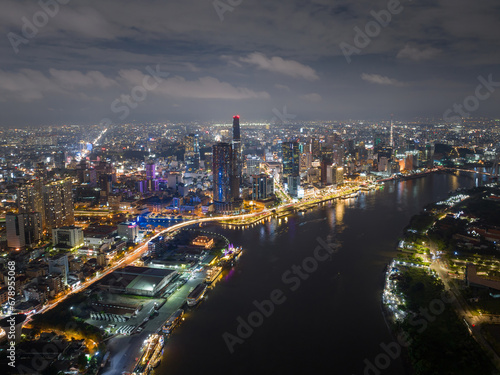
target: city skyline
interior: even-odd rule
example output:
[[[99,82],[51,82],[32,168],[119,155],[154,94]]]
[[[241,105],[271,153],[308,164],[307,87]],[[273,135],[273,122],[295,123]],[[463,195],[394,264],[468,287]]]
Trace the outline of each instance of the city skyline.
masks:
[[[142,0],[3,0],[0,21],[0,211],[0,374],[61,375],[297,374],[378,375],[499,375],[500,363],[500,41],[497,35],[500,5],[491,1],[449,0],[291,0],[282,2],[232,0],[184,1]]]
[[[466,293],[475,293],[480,286],[500,287],[500,283],[481,278],[482,272],[496,276],[496,260],[477,261],[464,272],[460,265],[477,251],[483,260],[495,253],[500,233],[495,225],[497,213],[500,134],[497,120],[472,119],[450,126],[429,122],[338,122],[254,124],[235,114],[222,124],[77,125],[2,131],[0,167],[0,219],[0,273],[11,272],[13,279],[0,278],[0,317],[17,328],[11,345],[16,353],[8,363],[32,368],[37,375],[42,368],[73,367],[88,375],[99,368],[107,375],[134,372],[145,375],[156,367],[161,374],[177,373],[175,362],[220,373],[221,357],[230,372],[252,354],[245,341],[258,348],[256,355],[271,353],[279,345],[287,347],[284,358],[266,361],[274,366],[295,366],[288,353],[299,350],[308,356],[327,350],[322,357],[331,363],[331,350],[322,344],[303,346],[293,340],[308,341],[312,330],[297,331],[285,323],[260,325],[260,321],[284,314],[295,321],[315,310],[314,330],[322,336],[326,325],[334,332],[340,320],[360,334],[371,332],[369,340],[336,348],[336,369],[353,373],[385,367],[376,351],[380,341],[390,339],[387,322],[402,323],[413,305],[398,302],[401,295],[395,281],[420,269],[419,278],[427,279],[435,269],[444,284],[450,282],[452,269],[467,278]],[[52,337],[52,329],[61,334],[61,357],[39,358],[42,365],[34,364],[26,351]],[[459,342],[479,357],[483,352],[464,328],[446,342]],[[456,356],[436,359],[432,351],[417,360],[445,368],[456,367]],[[488,320],[467,312],[456,311],[466,324],[486,326]],[[196,342],[202,343],[201,352],[214,351],[209,360],[193,363],[191,353],[196,351]],[[455,325],[461,321],[444,314],[434,325]],[[188,356],[173,352],[174,340],[190,340],[181,345]],[[266,338],[240,333],[247,324]],[[388,374],[401,375],[400,360],[394,361]],[[347,298],[349,307],[363,305],[361,318],[345,307]],[[488,369],[489,361],[478,359],[469,365]],[[187,323],[183,334],[172,331],[186,317]],[[402,216],[412,227],[401,235]],[[357,340],[351,329],[339,340]],[[381,287],[383,263],[387,264],[384,291]],[[332,303],[322,297],[326,291],[339,302]],[[475,339],[487,339],[479,330],[473,330]],[[248,314],[241,308],[247,304],[257,308]],[[497,301],[488,295],[484,301],[496,306]],[[310,371],[312,364],[306,361],[299,366]],[[9,332],[0,330],[0,345]],[[443,250],[450,259],[441,266]],[[269,337],[286,341],[277,345]],[[73,340],[74,332],[85,340]],[[471,304],[470,311],[483,311]],[[371,262],[375,254],[382,262]],[[9,300],[9,288],[16,292]],[[18,340],[22,328],[25,340]]]

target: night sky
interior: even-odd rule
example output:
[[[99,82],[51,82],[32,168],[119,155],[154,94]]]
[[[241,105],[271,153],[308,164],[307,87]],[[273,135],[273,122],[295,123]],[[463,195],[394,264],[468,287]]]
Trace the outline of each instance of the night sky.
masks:
[[[46,0],[46,10],[36,1],[3,0],[0,13],[1,34],[0,51],[0,126],[100,123],[105,118],[115,123],[159,121],[230,121],[234,113],[240,114],[243,121],[272,121],[279,114],[294,121],[359,119],[378,120],[388,119],[392,112],[399,119],[410,119],[416,116],[434,116],[439,120],[454,103],[467,105],[471,116],[498,116],[500,93],[500,3],[496,1],[448,0],[361,1],[293,0],[218,0],[146,1],[108,0],[102,1]],[[478,85],[487,80],[498,82],[477,90]]]

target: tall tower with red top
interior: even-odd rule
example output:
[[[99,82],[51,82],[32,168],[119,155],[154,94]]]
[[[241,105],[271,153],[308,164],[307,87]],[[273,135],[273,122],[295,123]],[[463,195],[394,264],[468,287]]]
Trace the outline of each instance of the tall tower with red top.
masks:
[[[233,154],[232,177],[231,181],[232,189],[231,189],[234,200],[239,200],[240,196],[240,187],[242,179],[242,154],[241,145],[239,115],[235,115],[233,118],[233,131],[232,150]]]

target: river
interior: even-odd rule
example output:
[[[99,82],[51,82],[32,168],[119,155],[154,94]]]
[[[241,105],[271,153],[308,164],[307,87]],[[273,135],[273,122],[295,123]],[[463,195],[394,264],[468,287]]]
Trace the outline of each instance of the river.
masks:
[[[434,174],[416,180],[387,182],[382,189],[365,193],[354,199],[328,202],[305,213],[298,213],[281,220],[276,219],[245,229],[227,229],[217,225],[208,225],[203,228],[221,233],[236,245],[244,247],[244,253],[235,268],[230,270],[195,311],[188,312],[186,319],[167,342],[162,363],[156,370],[156,374],[303,374],[376,375],[377,371],[367,369],[383,351],[381,346],[394,340],[388,328],[381,310],[381,292],[383,288],[384,267],[395,254],[396,245],[411,217],[421,211],[425,205],[447,197],[449,191],[462,187],[469,188],[482,182],[482,176],[462,173],[460,175]],[[400,375],[405,373],[400,357],[391,360],[379,374]],[[322,241],[340,244],[327,258],[325,249],[315,251]],[[240,329],[240,338],[237,329],[240,321],[248,321],[249,313],[255,327],[251,333]],[[275,302],[264,303],[267,317],[258,312],[255,302],[259,305],[273,297]],[[302,267],[299,276],[294,276],[294,265]]]

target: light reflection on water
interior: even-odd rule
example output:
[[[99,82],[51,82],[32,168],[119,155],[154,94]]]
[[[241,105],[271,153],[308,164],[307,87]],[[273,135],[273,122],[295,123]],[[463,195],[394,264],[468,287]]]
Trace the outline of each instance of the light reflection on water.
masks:
[[[420,179],[386,183],[384,189],[361,195],[356,199],[338,200],[300,214],[290,216],[288,220],[274,218],[261,225],[244,230],[229,230],[213,226],[207,230],[220,231],[236,245],[243,245],[244,253],[230,278],[219,283],[209,296],[172,337],[166,347],[165,360],[157,374],[209,373],[224,372],[230,374],[322,373],[320,365],[332,366],[332,374],[363,374],[363,358],[373,359],[380,351],[380,342],[392,340],[380,311],[380,295],[382,287],[384,266],[392,256],[401,232],[411,216],[421,211],[426,204],[445,198],[450,190],[477,184],[476,176],[454,176],[441,174]],[[287,294],[287,302],[277,307],[275,313],[233,354],[229,353],[221,337],[224,331],[235,333],[237,316],[247,317],[253,308],[253,301],[267,299],[274,288],[289,289],[281,280],[283,272],[312,254],[317,237],[342,243],[339,251],[332,259],[319,266],[318,271],[305,281],[297,292]],[[383,375],[402,375],[395,361]],[[299,325],[300,319],[307,319],[307,325]],[[173,347],[179,348],[174,356]]]

